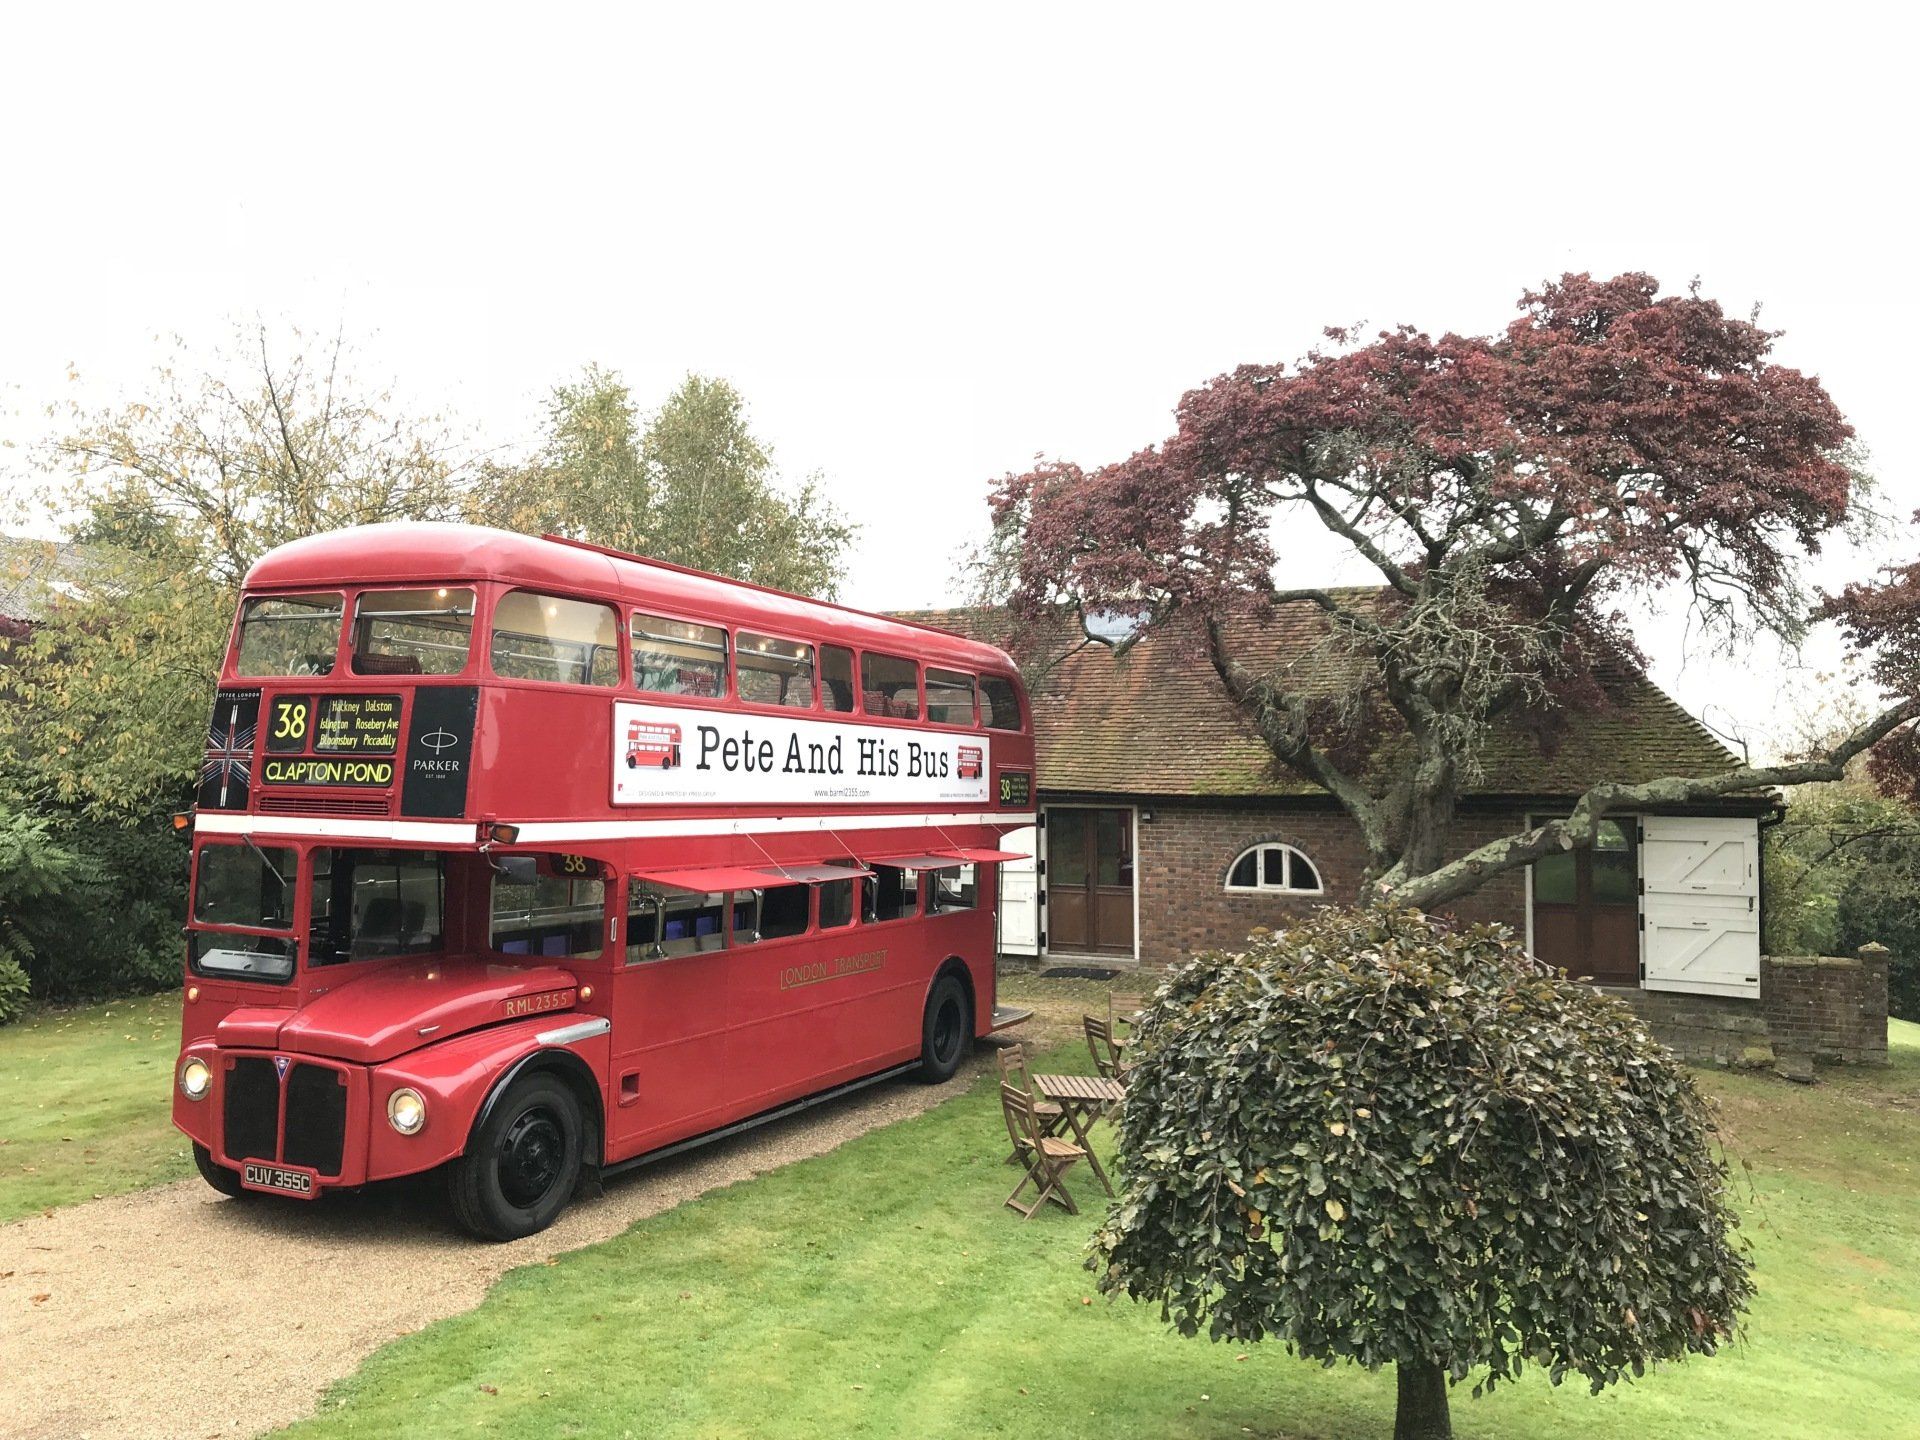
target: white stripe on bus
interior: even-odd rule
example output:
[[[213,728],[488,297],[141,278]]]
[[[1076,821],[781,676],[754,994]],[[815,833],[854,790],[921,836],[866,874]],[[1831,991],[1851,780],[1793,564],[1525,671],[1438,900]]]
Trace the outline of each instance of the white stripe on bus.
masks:
[[[1035,812],[964,812],[944,814],[834,815],[524,823],[519,825],[518,846],[610,840],[917,828],[990,824],[1016,828],[1036,824]],[[468,844],[478,841],[475,822],[384,821],[200,812],[195,816],[194,829],[207,834],[241,834]]]

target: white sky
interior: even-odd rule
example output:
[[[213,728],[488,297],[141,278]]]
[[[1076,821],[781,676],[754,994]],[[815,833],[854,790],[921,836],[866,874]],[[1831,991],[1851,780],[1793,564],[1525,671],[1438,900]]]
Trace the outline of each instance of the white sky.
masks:
[[[1276,6],[482,7],[312,4],[210,8],[8,7],[0,36],[0,437],[32,440],[50,400],[133,398],[171,332],[207,349],[253,314],[354,336],[366,379],[393,379],[419,407],[450,409],[489,445],[529,443],[546,389],[591,359],[619,369],[649,404],[691,369],[730,377],[787,474],[823,470],[836,499],[864,524],[845,598],[878,609],[956,599],[955,551],[984,530],[987,485],[1042,452],[1096,464],[1165,437],[1179,394],[1238,363],[1295,358],[1332,322],[1488,331],[1505,324],[1521,289],[1562,271],[1648,269],[1675,290],[1698,274],[1708,294],[1787,331],[1780,357],[1821,375],[1872,450],[1893,514],[1920,508],[1920,443],[1907,420],[1915,387],[1910,44],[1884,7],[1321,7],[1297,17]],[[1727,663],[1692,654],[1678,623],[1656,614],[1643,633],[1660,679],[1693,711],[1766,745],[1820,690],[1769,648]],[[1322,544],[1302,542],[1287,579],[1363,579]]]

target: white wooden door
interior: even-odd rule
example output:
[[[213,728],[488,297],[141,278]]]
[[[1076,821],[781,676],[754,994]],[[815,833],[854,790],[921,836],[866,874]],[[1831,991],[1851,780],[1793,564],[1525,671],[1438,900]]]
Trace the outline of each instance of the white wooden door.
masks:
[[[999,848],[1025,855],[1023,860],[1003,862],[1000,866],[1000,948],[1003,954],[1037,955],[1039,951],[1040,920],[1037,875],[1038,833],[1033,826],[1007,833]]]
[[[1759,824],[1753,819],[1645,817],[1641,850],[1644,989],[1759,997]]]

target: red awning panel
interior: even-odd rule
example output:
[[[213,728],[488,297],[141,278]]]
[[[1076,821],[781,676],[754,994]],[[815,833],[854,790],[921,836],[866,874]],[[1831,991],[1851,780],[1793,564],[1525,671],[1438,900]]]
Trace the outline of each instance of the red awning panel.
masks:
[[[845,864],[827,863],[812,864],[768,865],[759,872],[776,883],[783,881],[798,883],[828,881],[868,876],[873,873],[856,862],[849,862]]]
[[[912,854],[874,857],[866,863],[875,865],[882,864],[892,867],[920,871],[959,868],[965,861],[952,855],[926,854]]]
[[[769,875],[761,870],[735,866],[731,867],[695,867],[675,869],[659,869],[634,872],[634,878],[673,889],[698,893],[708,893],[764,888],[769,882]]]
[[[1032,857],[1022,853],[986,848],[956,848],[941,852],[967,863],[998,863],[1028,859]]]

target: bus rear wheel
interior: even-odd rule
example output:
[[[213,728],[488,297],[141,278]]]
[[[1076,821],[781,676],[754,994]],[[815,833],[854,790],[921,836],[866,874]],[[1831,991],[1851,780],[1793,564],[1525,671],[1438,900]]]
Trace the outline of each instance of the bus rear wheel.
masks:
[[[923,1018],[923,1038],[920,1077],[927,1084],[943,1083],[955,1074],[969,1047],[972,1027],[971,1005],[966,987],[956,974],[949,972],[936,981],[929,994]]]
[[[197,1169],[208,1185],[221,1194],[234,1199],[251,1194],[243,1187],[239,1173],[214,1161],[207,1147],[194,1143],[192,1147],[194,1161]]]
[[[547,1228],[571,1199],[582,1167],[584,1126],[579,1102],[565,1084],[550,1074],[533,1074],[512,1082],[473,1133],[465,1154],[454,1161],[449,1172],[449,1197],[456,1221],[475,1236],[502,1241],[521,1238]]]

